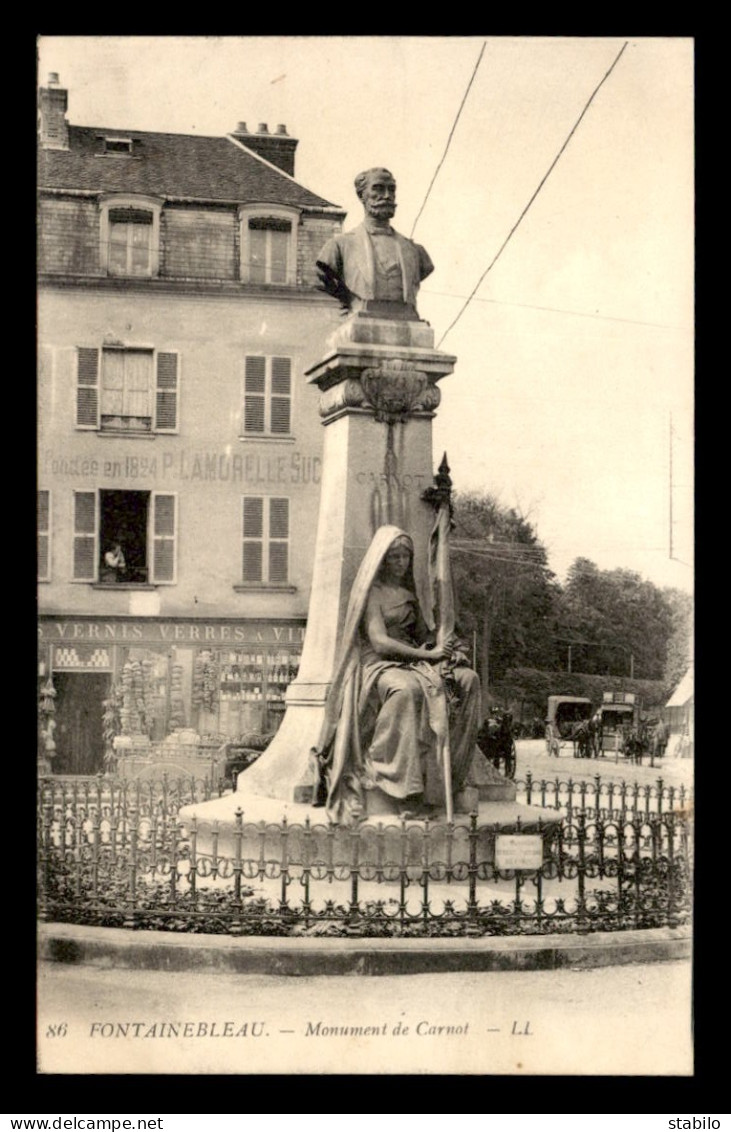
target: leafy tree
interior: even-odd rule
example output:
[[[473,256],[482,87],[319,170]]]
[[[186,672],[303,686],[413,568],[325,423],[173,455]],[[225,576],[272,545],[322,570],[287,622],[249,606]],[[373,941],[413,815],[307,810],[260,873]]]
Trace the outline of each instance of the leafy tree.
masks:
[[[566,656],[571,645],[572,669],[590,674],[636,676],[651,680],[661,680],[664,675],[668,645],[673,632],[673,608],[665,592],[635,572],[625,569],[601,570],[591,561],[583,557],[576,559],[570,569],[558,606],[559,632]]]
[[[672,630],[667,644],[665,666],[663,677],[668,696],[673,692],[686,672],[689,665],[692,653],[693,623],[693,604],[691,596],[683,591],[667,587],[663,592],[671,608],[671,616]]]
[[[555,661],[555,606],[559,590],[554,576],[548,568],[546,552],[530,523],[514,509],[503,507],[493,495],[472,492],[455,495],[455,528],[452,535],[452,568],[461,634],[471,641],[476,633],[478,669],[484,688],[503,675],[507,668],[520,665],[552,668]]]

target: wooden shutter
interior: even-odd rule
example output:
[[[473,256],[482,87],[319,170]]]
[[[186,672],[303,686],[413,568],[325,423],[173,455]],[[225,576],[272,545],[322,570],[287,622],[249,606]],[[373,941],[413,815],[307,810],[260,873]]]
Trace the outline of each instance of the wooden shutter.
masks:
[[[98,348],[77,347],[77,388],[76,423],[78,428],[99,428],[99,352]]]
[[[37,496],[37,579],[46,581],[50,579],[50,490],[38,490]]]
[[[153,582],[157,583],[174,582],[176,574],[176,498],[174,494],[159,493],[155,492],[152,496],[153,505],[152,514],[152,566]]]
[[[73,564],[73,580],[95,581],[97,576],[97,497],[95,491],[74,491]]]
[[[271,432],[275,434],[289,434],[291,430],[291,359],[287,357],[272,357],[271,362]]]
[[[157,357],[156,405],[155,414],[155,430],[165,432],[177,432],[178,422],[178,356],[177,352],[160,352]]]
[[[261,582],[263,578],[263,537],[264,533],[263,524],[264,515],[263,508],[264,501],[262,497],[243,497],[243,559],[242,576],[244,582]]]
[[[266,358],[260,356],[246,356],[245,363],[244,425],[244,433],[264,433],[265,427]]]
[[[287,583],[288,577],[289,499],[273,497],[269,501],[269,535],[268,558],[268,581],[273,584]]]

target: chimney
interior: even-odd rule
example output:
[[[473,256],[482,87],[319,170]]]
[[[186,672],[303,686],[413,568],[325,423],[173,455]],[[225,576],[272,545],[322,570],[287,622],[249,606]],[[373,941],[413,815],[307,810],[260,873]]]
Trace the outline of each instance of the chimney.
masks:
[[[65,115],[68,103],[68,92],[60,86],[58,73],[49,73],[46,87],[40,87],[40,135],[41,145],[46,148],[65,150],[69,149],[68,126]]]
[[[267,123],[260,123],[256,133],[248,132],[245,122],[239,122],[232,136],[254,152],[291,176],[294,176],[294,164],[295,152],[298,142],[287,134],[286,126],[282,124],[277,125],[275,133],[270,133]]]

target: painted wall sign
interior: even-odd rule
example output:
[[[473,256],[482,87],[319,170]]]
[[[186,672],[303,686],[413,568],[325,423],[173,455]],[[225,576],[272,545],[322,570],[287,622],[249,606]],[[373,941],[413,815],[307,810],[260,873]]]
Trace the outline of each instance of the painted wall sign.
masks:
[[[290,485],[320,483],[322,462],[320,457],[296,451],[283,455],[264,455],[242,452],[232,453],[183,449],[174,451],[168,450],[145,456],[133,455],[108,459],[66,456],[46,450],[42,460],[43,473],[48,476],[60,476],[78,479],[173,482],[239,483],[249,485]]]
[[[541,835],[513,834],[498,834],[496,838],[495,851],[495,865],[500,870],[527,870],[534,871],[541,868],[543,861],[543,841]]]
[[[304,639],[304,625],[299,624],[248,622],[233,625],[187,621],[178,623],[143,620],[113,621],[100,619],[86,620],[53,618],[43,620],[38,627],[39,639],[46,642],[67,641],[166,642],[170,644],[197,643],[226,643],[301,644]]]

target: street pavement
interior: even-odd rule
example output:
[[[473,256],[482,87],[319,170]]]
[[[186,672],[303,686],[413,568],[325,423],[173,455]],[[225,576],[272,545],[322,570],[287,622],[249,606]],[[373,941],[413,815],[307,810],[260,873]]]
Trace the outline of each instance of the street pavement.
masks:
[[[214,973],[108,970],[57,963],[40,963],[38,981],[38,1037],[40,1073],[241,1074],[530,1074],[688,1076],[693,1073],[691,1035],[691,969],[689,960],[586,969],[407,975],[290,977]]]

